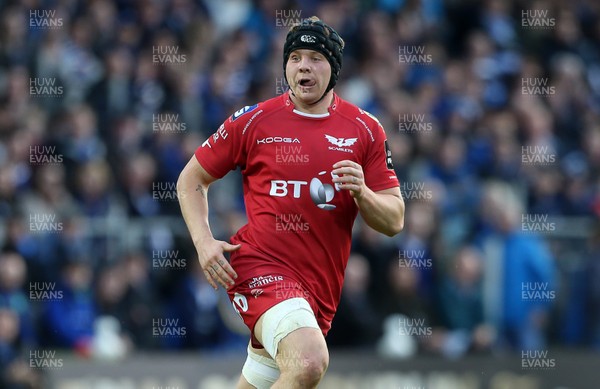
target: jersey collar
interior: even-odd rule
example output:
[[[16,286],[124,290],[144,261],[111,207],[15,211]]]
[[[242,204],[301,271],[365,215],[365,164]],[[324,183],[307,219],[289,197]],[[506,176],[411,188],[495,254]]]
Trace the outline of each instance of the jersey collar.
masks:
[[[282,95],[282,97],[286,105],[286,109],[296,115],[308,118],[317,119],[321,119],[326,118],[330,116],[335,113],[338,106],[340,100],[338,96],[334,91],[333,96],[333,100],[332,104],[328,108],[328,112],[321,114],[312,114],[299,111],[295,109],[295,106],[290,97],[290,91]]]

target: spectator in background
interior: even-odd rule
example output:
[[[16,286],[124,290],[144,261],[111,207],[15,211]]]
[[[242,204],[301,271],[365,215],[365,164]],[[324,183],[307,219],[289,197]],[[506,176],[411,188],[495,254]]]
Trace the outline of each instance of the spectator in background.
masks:
[[[0,21],[0,27],[3,33],[0,36],[0,65],[4,66],[18,64],[25,65],[31,57],[33,53],[33,46],[28,44],[27,23],[25,17],[18,6],[10,6],[3,10]]]
[[[102,161],[93,161],[79,165],[77,173],[77,199],[84,215],[91,218],[98,217],[108,217],[111,213],[119,211],[115,205],[117,204],[111,191],[112,179],[112,174],[106,162]]]
[[[54,213],[60,216],[61,219],[67,216],[73,215],[78,212],[78,208],[74,198],[67,187],[66,171],[64,165],[58,163],[54,164],[41,164],[35,171],[33,177],[33,189],[35,190],[28,193],[20,199],[21,210],[24,212],[35,213]]]
[[[395,313],[401,313],[413,318],[426,318],[430,323],[432,318],[431,303],[419,291],[419,273],[418,269],[410,264],[399,265],[398,258],[394,258],[388,262],[388,278],[387,280],[389,287],[388,299],[384,299],[380,302],[383,308],[383,312],[388,314]]]
[[[86,15],[73,17],[71,21],[69,34],[63,42],[59,56],[56,71],[65,86],[65,93],[63,101],[69,105],[75,105],[82,101],[91,85],[98,81],[102,74],[102,67],[100,61],[93,53],[93,44],[96,38],[94,31],[95,26],[91,22]]]
[[[88,218],[89,223],[107,233],[93,235],[90,241],[90,250],[85,254],[91,258],[93,265],[115,259],[111,245],[121,232],[122,218],[126,213],[120,195],[114,191],[113,174],[108,164],[103,160],[94,160],[78,166],[76,172],[76,186],[75,191],[77,201],[82,213],[82,217]]]
[[[471,206],[477,197],[477,187],[475,179],[472,173],[472,167],[467,164],[466,143],[462,137],[451,135],[441,140],[438,150],[438,154],[432,164],[429,174],[430,178],[442,184],[439,188],[443,190],[443,195],[439,195],[439,191],[435,191],[441,216],[443,217],[445,229],[444,234],[450,245],[465,239],[469,229],[469,219],[471,215]],[[415,211],[415,219],[420,217]]]
[[[524,211],[523,205],[512,187],[507,184],[492,181],[485,186],[481,204],[481,215],[484,225],[476,239],[486,259],[484,266],[484,308],[486,315],[486,321],[497,329],[501,347],[509,347],[524,350],[538,349],[546,345],[547,337],[546,331],[550,310],[553,304],[557,288],[555,277],[555,263],[545,243],[530,230],[524,230],[521,222]]]
[[[35,270],[37,263],[41,263],[44,261],[43,254],[40,249],[40,245],[29,229],[28,221],[24,215],[19,215],[8,218],[6,222],[6,233],[3,251],[13,251],[18,253],[24,258],[31,273],[37,273]],[[28,274],[30,280],[45,276],[42,274]]]
[[[179,172],[185,165],[187,156],[182,153],[183,147],[179,139],[179,135],[174,132],[164,131],[155,132],[154,146],[152,153],[153,157],[157,160],[159,168],[157,173],[158,179],[164,183],[174,185],[177,181]],[[163,201],[161,204],[161,213],[167,215],[174,215],[179,213],[177,201]]]
[[[440,322],[444,330],[441,334],[441,342],[436,345],[444,355],[454,357],[460,356],[470,350],[479,351],[487,349],[492,345],[494,338],[493,330],[485,324],[484,317],[481,283],[483,270],[481,253],[473,247],[463,246],[458,250],[449,266],[447,275],[443,278],[438,295]]]
[[[495,114],[491,114],[487,122],[489,126],[487,130],[489,138],[487,142],[491,142],[492,154],[492,158],[490,170],[484,173],[484,177],[489,176],[508,181],[513,182],[517,180],[521,169],[521,147],[518,141],[518,125],[516,115],[509,111],[503,111]]]
[[[240,323],[238,318],[229,310],[230,304],[225,294],[215,294],[214,290],[205,277],[197,259],[194,258],[187,262],[186,275],[178,284],[167,311],[175,317],[181,318],[182,325],[186,328],[187,332],[184,338],[171,342],[170,346],[182,349],[199,349],[209,351],[222,351],[233,348],[243,348],[247,343],[246,329]]]
[[[421,335],[431,335],[428,330],[435,322],[432,301],[419,291],[420,273],[416,266],[409,262],[399,260],[396,256],[389,260],[386,283],[388,287],[384,294],[386,298],[378,300],[377,304],[379,311],[384,316],[384,340],[390,336],[390,330],[394,331],[391,336],[398,338],[398,325],[405,330],[401,338],[415,338],[409,342],[426,347],[429,339]]]
[[[409,357],[422,350],[429,349],[434,321],[433,308],[431,300],[419,292],[420,272],[416,267],[409,263],[403,261],[394,256],[388,263],[388,271],[385,281],[387,288],[383,295],[387,297],[376,302],[378,310],[383,318],[383,335],[378,344],[377,349],[380,354],[390,357]]]
[[[36,332],[34,317],[28,296],[24,293],[24,285],[27,271],[25,261],[22,256],[14,252],[2,252],[0,255],[0,307],[11,310],[18,315],[19,329],[19,343],[25,346],[33,346],[36,342]]]
[[[375,341],[380,335],[381,322],[377,313],[374,309],[369,295],[370,271],[370,265],[366,257],[360,254],[353,253],[349,257],[345,272],[345,280],[342,291],[342,296],[334,319],[332,323],[332,329],[327,339],[328,345],[333,348],[369,348],[373,346]]]
[[[0,218],[6,219],[10,216],[17,203],[17,195],[16,181],[13,176],[14,167],[3,164],[0,167]]]
[[[106,154],[106,146],[99,136],[98,131],[97,115],[87,104],[82,104],[69,107],[64,125],[61,129],[59,136],[60,148],[64,154],[67,163],[78,165],[104,158]]]
[[[95,1],[90,3],[86,13],[87,21],[93,26],[94,38],[92,42],[94,52],[102,52],[109,51],[114,47],[113,43],[116,39],[116,37],[119,27],[117,4],[110,2]]]
[[[582,297],[587,296],[587,301],[585,310],[587,318],[587,331],[590,335],[588,339],[591,345],[596,351],[600,351],[600,284],[598,281],[600,278],[600,226],[596,225],[588,246],[588,252],[585,271],[586,275],[586,289]]]
[[[153,114],[159,112],[165,101],[166,95],[166,87],[160,78],[160,68],[152,60],[152,54],[149,47],[147,50],[140,52],[137,58],[136,67],[133,72],[132,94],[133,98],[133,109],[139,119],[147,122],[151,120]]]
[[[152,321],[160,312],[160,308],[156,306],[155,302],[159,300],[152,282],[149,265],[150,261],[142,252],[132,252],[122,258],[122,269],[127,285],[127,290],[125,295],[126,313],[126,317],[122,325],[129,334],[136,345],[141,348],[152,348],[156,346],[156,342],[152,335]]]
[[[91,88],[88,97],[88,101],[96,113],[101,127],[104,127],[113,120],[132,111],[132,73],[134,65],[134,59],[131,53],[125,47],[114,47],[104,53],[105,70],[103,78]]]
[[[43,324],[45,333],[42,338],[46,346],[72,349],[85,356],[89,355],[93,331],[94,322],[97,315],[97,309],[93,294],[92,283],[92,268],[85,258],[69,258],[62,264],[61,280],[55,284],[55,290],[62,292],[62,298],[51,298],[44,302]]]
[[[388,292],[388,284],[380,281],[387,279],[388,271],[389,258],[397,255],[398,251],[393,241],[382,237],[377,233],[371,229],[360,219],[355,222],[353,243],[351,252],[359,256],[367,259],[368,263],[369,274],[368,291],[370,300],[374,302],[379,301],[379,297]],[[377,304],[373,305],[377,308]]]
[[[95,296],[97,303],[98,314],[104,316],[111,316],[117,318],[121,323],[125,323],[128,313],[127,306],[125,301],[125,297],[127,290],[127,276],[120,262],[111,266],[107,266],[100,271],[97,278]]]
[[[42,164],[35,169],[33,177],[33,190],[22,196],[19,200],[19,209],[24,216],[29,230],[34,233],[34,239],[39,250],[43,255],[36,256],[35,261],[29,261],[29,278],[35,280],[55,280],[58,275],[58,263],[65,254],[65,250],[70,250],[84,244],[84,240],[76,240],[72,246],[63,244],[64,235],[51,233],[53,234],[40,233],[36,227],[31,228],[31,218],[55,218],[56,226],[61,225],[64,229],[67,219],[79,214],[79,208],[67,185],[65,166],[61,164]],[[41,225],[42,229],[46,226]]]
[[[21,339],[19,330],[20,326],[19,315],[10,309],[0,308],[0,386],[4,389],[39,389],[43,388],[40,374],[28,366],[23,357],[29,351],[21,349],[22,345],[19,341]]]
[[[138,153],[136,154],[128,155],[126,159],[123,163],[124,167],[120,177],[125,194],[128,207],[128,214],[135,216],[142,216],[146,217],[155,216],[160,213],[160,202],[153,197],[153,183],[157,183],[156,176],[156,162],[149,153]]]
[[[437,222],[436,207],[433,203],[419,200],[410,202],[411,207],[407,207],[406,222],[406,229],[397,239],[398,254],[397,260],[403,259],[405,263],[414,260],[429,260],[433,261],[434,251],[433,241],[437,226]],[[415,266],[407,265],[415,272],[416,288],[416,292],[425,300],[432,299],[435,288],[435,278],[433,266]],[[390,277],[397,273],[392,263],[390,266],[394,271],[385,273]],[[397,287],[401,288],[400,284],[396,284],[393,280],[391,284],[393,288]],[[412,192],[418,194],[425,189],[417,189]],[[408,201],[411,201],[409,194]],[[398,265],[397,261],[394,265]],[[403,193],[404,196],[408,195]]]
[[[3,109],[7,109],[4,116],[6,122],[0,124],[1,128],[5,130],[14,128],[22,122],[25,121],[25,117],[33,108],[28,86],[31,74],[24,64],[20,64],[10,68],[7,73],[6,86],[3,95]]]

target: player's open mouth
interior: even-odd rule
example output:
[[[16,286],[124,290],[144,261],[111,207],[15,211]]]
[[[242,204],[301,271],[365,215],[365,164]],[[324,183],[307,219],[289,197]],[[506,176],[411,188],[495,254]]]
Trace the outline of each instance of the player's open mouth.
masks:
[[[316,81],[312,79],[307,78],[303,78],[298,82],[298,86],[299,85],[306,88],[312,87],[316,85]]]

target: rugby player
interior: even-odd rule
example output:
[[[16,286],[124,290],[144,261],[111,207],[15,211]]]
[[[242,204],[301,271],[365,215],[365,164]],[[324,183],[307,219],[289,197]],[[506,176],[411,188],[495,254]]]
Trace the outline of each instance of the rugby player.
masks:
[[[288,92],[266,101],[239,109],[221,125],[217,131],[199,147],[180,175],[177,186],[183,215],[198,253],[200,264],[209,283],[216,289],[219,284],[226,289],[234,307],[251,331],[248,354],[237,388],[315,388],[328,367],[329,357],[325,337],[330,328],[340,297],[345,267],[351,250],[351,234],[354,221],[359,212],[368,226],[391,237],[403,229],[404,206],[383,127],[374,116],[340,98],[333,90],[341,71],[344,42],[334,29],[314,16],[289,29],[283,49],[283,70],[290,88]],[[242,170],[244,197],[248,221],[228,242],[215,240],[209,227],[207,194],[210,184],[238,167]],[[291,214],[294,221],[289,229],[284,222]],[[230,261],[223,255],[230,252]]]

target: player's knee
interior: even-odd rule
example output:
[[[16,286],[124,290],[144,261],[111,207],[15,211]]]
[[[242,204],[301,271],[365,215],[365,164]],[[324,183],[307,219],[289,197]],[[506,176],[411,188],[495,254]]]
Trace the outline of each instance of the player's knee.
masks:
[[[296,379],[304,385],[302,386],[312,387],[317,385],[323,377],[327,369],[329,361],[329,357],[327,352],[323,353],[316,353],[311,355],[303,361],[303,366],[297,374]]]
[[[303,351],[283,352],[278,359],[278,364],[283,375],[291,376],[294,382],[301,384],[300,387],[312,388],[316,386],[324,375],[328,367],[329,359],[329,355],[326,346],[320,348],[321,344],[310,347],[311,351]],[[292,358],[282,358],[286,354],[293,354]],[[307,338],[309,344],[310,342]]]

